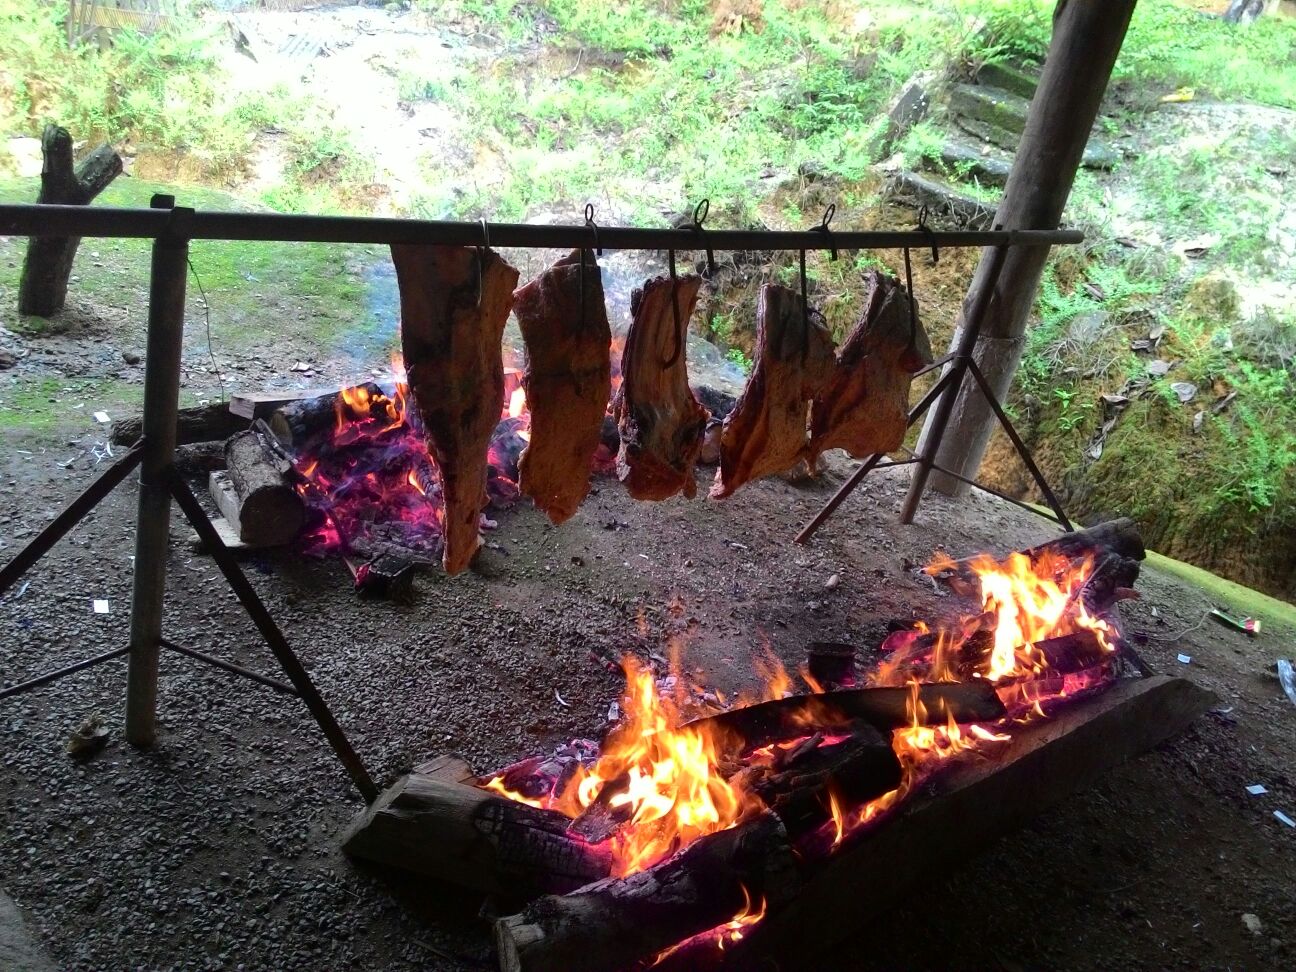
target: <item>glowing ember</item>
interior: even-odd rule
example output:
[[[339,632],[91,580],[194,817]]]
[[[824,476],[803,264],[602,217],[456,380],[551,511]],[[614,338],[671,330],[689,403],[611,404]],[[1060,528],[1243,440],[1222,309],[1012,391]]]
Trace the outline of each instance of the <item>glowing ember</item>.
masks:
[[[389,546],[430,562],[437,560],[441,547],[443,511],[435,463],[423,438],[400,356],[393,357],[391,379],[381,384],[370,382],[343,389],[335,399],[333,424],[298,444],[296,466],[300,481],[298,487],[311,513],[313,526],[303,541],[307,553],[378,554]],[[516,369],[506,369],[506,388],[511,390],[491,447],[489,493],[496,504],[516,498],[516,464],[527,433],[526,404]]]
[[[669,957],[685,949],[700,947],[713,946],[722,951],[728,946],[740,942],[750,928],[759,923],[765,916],[767,908],[763,897],[757,905],[753,906],[751,893],[743,886],[744,905],[733,918],[721,925],[693,936],[659,953],[651,964],[656,966]]]

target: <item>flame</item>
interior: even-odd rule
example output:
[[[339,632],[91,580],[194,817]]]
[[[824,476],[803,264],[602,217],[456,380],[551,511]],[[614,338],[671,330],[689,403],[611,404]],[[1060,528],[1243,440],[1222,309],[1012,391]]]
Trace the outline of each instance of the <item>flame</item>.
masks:
[[[665,949],[657,954],[651,965],[655,966],[683,949],[708,944],[712,944],[722,952],[727,946],[740,942],[750,928],[764,919],[767,911],[767,901],[763,896],[757,905],[753,906],[752,897],[745,885],[740,885],[744,899],[742,907],[730,920],[716,927],[697,934]]]

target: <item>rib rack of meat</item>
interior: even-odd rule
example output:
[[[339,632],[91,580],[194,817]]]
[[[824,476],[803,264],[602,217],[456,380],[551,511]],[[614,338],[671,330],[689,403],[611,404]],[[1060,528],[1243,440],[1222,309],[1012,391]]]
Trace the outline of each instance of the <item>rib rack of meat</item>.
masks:
[[[724,423],[720,449],[720,465],[710,497],[725,498],[745,482],[790,469],[803,458],[807,442],[807,421],[810,402],[823,388],[834,374],[835,358],[832,338],[826,327],[805,306],[799,294],[785,287],[767,283],[760,291],[757,308],[757,359],[742,395]]]
[[[682,491],[687,498],[696,495],[694,471],[702,446],[708,411],[699,404],[689,386],[685,358],[686,330],[700,290],[701,277],[689,275],[675,279],[657,276],[631,295],[632,321],[622,359],[623,382],[613,407],[621,439],[617,474],[635,499],[662,500]],[[672,291],[678,312],[678,327],[672,308]]]
[[[820,453],[839,446],[856,458],[892,451],[902,444],[907,425],[908,399],[913,373],[931,360],[930,346],[914,306],[912,324],[910,296],[896,279],[873,270],[867,279],[865,305],[863,313],[840,349],[832,377],[812,405],[808,459],[812,465]]]
[[[402,350],[410,389],[416,403],[429,450],[435,459],[445,505],[443,566],[452,575],[466,568],[480,545],[479,520],[487,501],[487,450],[502,410],[504,387],[501,348],[503,331],[512,303],[518,272],[490,249],[402,244],[391,245],[400,290]]]
[[[530,442],[519,461],[519,488],[558,525],[572,516],[588,492],[591,460],[599,444],[610,393],[610,328],[605,309],[601,273],[591,252],[575,250],[514,293],[515,311],[526,346],[527,362],[522,381],[530,413]]]

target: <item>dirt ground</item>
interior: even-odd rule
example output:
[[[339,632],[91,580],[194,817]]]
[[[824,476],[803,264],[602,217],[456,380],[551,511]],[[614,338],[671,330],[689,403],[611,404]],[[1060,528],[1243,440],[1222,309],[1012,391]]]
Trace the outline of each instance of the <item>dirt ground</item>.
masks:
[[[812,485],[766,480],[723,502],[634,503],[614,481],[601,481],[574,520],[557,529],[527,507],[505,512],[477,571],[454,579],[425,575],[410,606],[358,599],[341,564],[274,553],[248,562],[252,578],[380,784],[432,755],[457,752],[483,772],[574,735],[597,735],[620,685],[597,658],[662,650],[668,637],[684,634],[697,678],[728,690],[753,684],[752,655],[765,641],[791,666],[811,639],[877,644],[888,619],[934,611],[938,593],[912,569],[941,547],[953,554],[1027,546],[1050,535],[1045,521],[986,497],[929,500],[912,528],[894,523],[904,484],[896,473],[872,478],[807,549],[790,542],[795,529],[830,495],[845,466]],[[361,803],[299,703],[171,654],[162,659],[160,744],[138,752],[120,740],[125,663],[115,661],[0,705],[1,881],[61,969],[476,969],[494,965],[480,899],[456,889],[355,866],[336,850],[336,836]],[[1271,674],[1275,656],[1291,653],[1296,631],[1269,630],[1253,641],[1202,619],[1208,604],[1198,591],[1147,570],[1124,615],[1155,669],[1186,674],[1220,695],[1220,706],[1176,739],[1125,767],[950,874],[885,917],[864,916],[849,945],[816,969],[1277,969],[1296,963],[1296,833],[1272,817],[1274,808],[1296,814],[1293,738],[1296,712]],[[126,643],[135,491],[125,485],[36,568],[0,609],[4,685]],[[210,560],[191,551],[187,527],[174,523],[165,631],[169,638],[269,673],[274,666]],[[0,526],[6,558],[92,476],[94,461],[83,436],[43,442],[10,434],[0,486]],[[77,763],[63,751],[69,732],[95,712],[114,730],[105,752]],[[108,598],[110,614],[92,613],[94,598]],[[1259,932],[1247,930],[1243,914],[1259,917]],[[1253,782],[1270,793],[1247,796]]]

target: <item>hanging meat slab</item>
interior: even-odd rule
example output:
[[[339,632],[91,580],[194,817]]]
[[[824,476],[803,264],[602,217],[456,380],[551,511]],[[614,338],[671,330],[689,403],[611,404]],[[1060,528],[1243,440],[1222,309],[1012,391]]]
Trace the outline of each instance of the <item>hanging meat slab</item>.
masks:
[[[867,280],[865,305],[863,313],[840,349],[831,379],[812,403],[808,457],[812,465],[821,452],[839,447],[858,458],[894,450],[902,444],[907,426],[909,394],[913,373],[932,360],[928,338],[914,311],[911,325],[909,294],[897,280],[873,270]]]
[[[402,244],[391,246],[400,291],[402,348],[407,376],[430,452],[435,458],[445,504],[443,565],[448,574],[457,574],[467,567],[480,545],[479,520],[487,501],[487,450],[503,408],[502,336],[519,273],[490,249]]]
[[[610,394],[610,328],[606,313],[600,270],[591,252],[573,251],[514,294],[515,311],[526,346],[527,364],[522,380],[530,414],[530,442],[519,461],[519,488],[558,525],[572,516],[588,492],[591,462],[600,440]],[[581,267],[582,252],[586,260],[583,275]]]
[[[688,322],[697,300],[702,278],[690,274],[674,281],[669,277],[655,277],[631,295],[632,320],[621,362],[623,381],[613,408],[621,439],[617,465],[618,475],[632,497],[642,500],[662,500],[681,492],[690,499],[696,492],[694,468],[699,457],[709,411],[699,404],[688,384],[685,348]],[[672,291],[679,317],[672,311]]]
[[[757,307],[757,358],[743,393],[724,423],[720,449],[720,467],[709,496],[722,499],[748,481],[790,469],[803,459],[808,439],[808,415],[810,403],[833,376],[836,361],[831,334],[814,313],[808,313],[799,294],[785,287],[767,283],[760,291]]]

